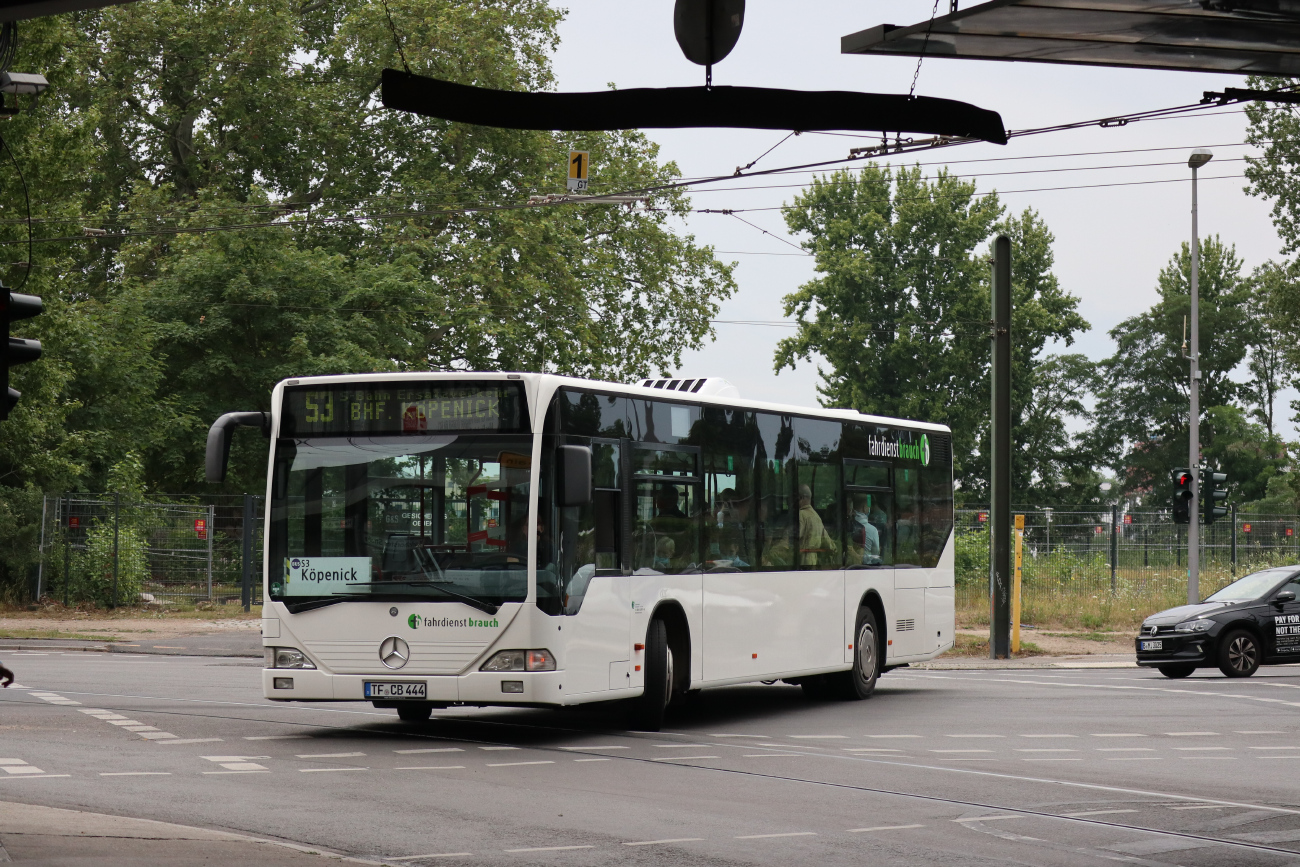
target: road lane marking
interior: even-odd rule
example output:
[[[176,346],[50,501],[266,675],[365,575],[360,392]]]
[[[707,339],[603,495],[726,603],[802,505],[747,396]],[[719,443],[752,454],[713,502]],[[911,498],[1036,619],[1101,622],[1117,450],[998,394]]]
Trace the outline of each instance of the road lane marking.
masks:
[[[1106,761],[1141,761],[1162,760],[1160,757],[1106,757]]]
[[[1076,749],[1062,748],[1018,748],[1013,751],[1025,753],[1054,753],[1079,752]]]
[[[1181,748],[1175,747],[1174,750],[1179,751],[1228,751],[1232,748],[1217,746],[1211,747],[1189,747]]]
[[[703,759],[716,759],[720,756],[707,755],[702,756],[682,756],[651,758],[650,761],[661,762],[681,761]]]
[[[1028,758],[1022,759],[1022,761],[1031,762],[1066,762],[1083,761],[1083,758],[1051,757],[1040,757],[1038,758]]]
[[[1097,737],[1147,737],[1147,734],[1135,733],[1095,733],[1090,736]]]
[[[1249,749],[1256,750],[1287,750],[1300,749],[1300,746],[1250,746]]]
[[[1203,731],[1199,731],[1195,732],[1166,732],[1166,736],[1175,737],[1209,736],[1220,736],[1219,733]]]
[[[447,747],[449,748],[428,748],[420,749],[394,750],[393,752],[397,754],[411,754],[434,753],[457,752],[465,751],[461,748]]]
[[[994,815],[992,816],[968,817],[952,819],[951,821],[958,823],[974,822],[993,821],[1007,820],[1024,818],[1024,816],[1018,815]]]
[[[44,774],[43,770],[37,767],[24,764],[21,766],[5,766],[1,769],[10,775],[35,775]]]
[[[1061,734],[1039,733],[1033,734],[1022,734],[1018,737],[1029,738],[1076,738],[1079,736],[1072,734]]]
[[[1285,734],[1285,732],[1278,730],[1239,730],[1234,733],[1249,735],[1274,734]]]
[[[794,753],[766,753],[764,754],[742,754],[742,757],[759,757],[763,758],[772,757],[803,757],[802,754]]]
[[[223,738],[197,738],[185,739],[178,738],[169,740],[166,739],[157,741],[161,745],[178,745],[204,743],[222,742]]]
[[[510,746],[480,746],[479,749],[487,751],[497,751],[518,750],[521,748]]]
[[[519,762],[497,763],[488,763],[486,767],[505,767],[531,765],[545,765],[554,764],[555,762],[551,760],[542,760],[538,761],[527,761]]]
[[[406,766],[404,767],[397,767],[396,770],[434,770],[457,769],[464,769],[465,766]]]
[[[739,738],[762,739],[769,739],[773,736],[750,734],[731,734],[724,733],[720,734],[713,734],[712,737],[725,738]]]
[[[929,749],[930,752],[947,754],[954,753],[988,753],[993,751],[984,749]]]
[[[879,739],[901,739],[905,738],[909,739],[916,738],[920,738],[923,736],[911,734],[899,734],[897,735],[867,735],[868,738]]]
[[[926,827],[921,824],[910,824],[908,825],[886,826],[878,826],[865,828],[849,829],[845,833],[862,833],[892,830],[898,830],[919,828]]]
[[[897,754],[903,751],[897,748],[842,748],[844,751],[854,753],[863,753],[886,754],[892,753]]]
[[[630,846],[663,845],[668,844],[688,842],[700,841],[704,838],[669,838],[669,839],[629,842],[625,842],[621,845]]]
[[[456,853],[435,853],[412,856],[390,857],[385,860],[398,861],[420,860],[436,858],[457,857],[472,857],[473,853],[467,852],[460,852]]]
[[[345,752],[343,753],[311,754],[299,754],[295,757],[302,759],[327,758],[359,757],[367,755],[363,752]]]
[[[582,758],[573,760],[576,762],[597,762],[612,761],[612,759],[608,758]]]
[[[794,739],[847,739],[847,736],[843,735],[788,735],[787,737]]]
[[[653,744],[653,748],[667,748],[671,749],[690,748],[696,749],[701,748],[708,748],[710,744]]]
[[[1104,752],[1152,752],[1156,750],[1153,748],[1096,748],[1095,751]]]
[[[299,769],[300,772],[331,772],[354,771],[368,771],[370,768],[308,768],[306,769]]]
[[[567,751],[600,750],[625,750],[631,747],[620,745],[595,745],[593,746],[577,746],[559,747],[559,749]]]
[[[788,832],[786,833],[779,833],[737,836],[733,839],[765,839],[808,836],[817,836],[816,832]]]
[[[255,762],[251,759],[266,759],[270,757],[262,756],[254,757],[240,756],[202,756],[201,758],[217,764],[228,771],[239,772],[249,772],[254,771],[258,772],[269,771],[266,767]]]
[[[1003,738],[1003,735],[991,734],[949,734],[945,737],[954,738]]]
[[[1225,809],[1225,806],[1215,805],[1204,805],[1176,806],[1166,805],[1168,809],[1181,811],[1198,810],[1212,810]]]
[[[120,726],[134,726],[143,725],[140,721],[119,717],[120,718],[108,720],[111,725]]]
[[[168,732],[157,731],[153,732],[142,732],[135,732],[141,737],[150,740],[161,740],[178,739],[176,735]]]
[[[276,740],[307,739],[311,739],[311,735],[270,735],[266,736],[246,736],[242,739],[253,741]]]
[[[124,729],[133,732],[154,731],[160,731],[156,726],[138,725],[140,726],[128,726]]]
[[[503,850],[508,853],[524,853],[535,852],[558,851],[564,851],[595,848],[591,845],[572,845],[570,846],[536,847],[508,849]]]
[[[265,769],[261,770],[236,770],[216,771],[200,772],[204,775],[224,775],[247,774],[251,774],[270,773],[269,769]]]
[[[1078,812],[1060,814],[1064,817],[1069,818],[1077,818],[1100,815],[1120,814],[1129,813],[1136,813],[1140,811],[1133,809],[1110,809],[1106,810],[1101,810]]]
[[[172,774],[169,772],[101,772],[99,776],[145,776],[168,775]]]

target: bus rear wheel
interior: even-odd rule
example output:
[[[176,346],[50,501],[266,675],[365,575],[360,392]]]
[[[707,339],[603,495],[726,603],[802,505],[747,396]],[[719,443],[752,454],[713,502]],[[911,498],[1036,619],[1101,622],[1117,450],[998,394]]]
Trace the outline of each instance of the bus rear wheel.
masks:
[[[644,683],[642,696],[633,700],[629,716],[629,729],[645,731],[660,731],[666,710],[672,698],[672,688],[674,680],[673,657],[668,641],[667,628],[663,620],[657,617],[649,625],[646,638],[644,656]]]

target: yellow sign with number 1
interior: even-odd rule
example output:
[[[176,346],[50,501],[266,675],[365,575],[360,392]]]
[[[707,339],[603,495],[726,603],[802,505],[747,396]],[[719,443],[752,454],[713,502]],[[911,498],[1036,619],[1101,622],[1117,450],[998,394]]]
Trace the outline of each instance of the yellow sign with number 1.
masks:
[[[585,191],[588,186],[589,162],[589,152],[577,151],[569,151],[567,189],[571,191]]]

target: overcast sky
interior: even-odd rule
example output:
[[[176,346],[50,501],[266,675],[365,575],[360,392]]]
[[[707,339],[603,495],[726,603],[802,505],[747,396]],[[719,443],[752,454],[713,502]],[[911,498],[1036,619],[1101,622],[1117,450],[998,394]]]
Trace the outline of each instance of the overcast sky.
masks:
[[[1225,108],[1205,117],[1136,123],[1120,128],[1092,128],[1016,140],[1007,146],[971,145],[906,158],[976,178],[979,192],[997,189],[1011,211],[1033,206],[1055,234],[1056,273],[1064,288],[1081,299],[1080,311],[1093,326],[1072,349],[1099,360],[1114,351],[1108,330],[1156,302],[1156,275],[1190,233],[1190,185],[1186,159],[1192,147],[1210,146],[1216,159],[1200,173],[1201,236],[1216,233],[1235,246],[1247,269],[1280,255],[1280,243],[1269,218],[1269,204],[1244,193],[1245,117],[1240,108]],[[907,93],[917,61],[839,54],[839,37],[879,24],[909,25],[929,19],[933,3],[910,0],[799,3],[749,0],[743,33],[734,52],[714,69],[714,84]],[[1000,112],[1007,129],[1022,129],[1196,102],[1204,91],[1245,85],[1241,76],[929,58],[921,66],[917,94],[967,101]],[[560,90],[701,85],[705,71],[683,58],[673,36],[671,1],[569,0],[555,66]],[[785,175],[733,186],[795,185],[781,188],[692,192],[695,207],[772,209],[743,215],[769,235],[727,216],[694,214],[683,229],[719,251],[719,259],[737,261],[738,293],[724,305],[718,319],[769,322],[784,320],[781,298],[815,276],[811,258],[798,253],[777,208],[792,199],[809,175]],[[683,358],[683,376],[723,375],[749,397],[807,405],[817,404],[815,365],[773,374],[775,342],[793,332],[790,326],[718,323],[716,341]],[[686,177],[728,174],[783,139],[780,131],[708,130],[647,130]],[[760,161],[760,169],[845,156],[848,148],[874,141],[811,133],[790,140]],[[1289,417],[1288,393],[1279,404],[1279,417]],[[1042,189],[1106,184],[1084,189]]]

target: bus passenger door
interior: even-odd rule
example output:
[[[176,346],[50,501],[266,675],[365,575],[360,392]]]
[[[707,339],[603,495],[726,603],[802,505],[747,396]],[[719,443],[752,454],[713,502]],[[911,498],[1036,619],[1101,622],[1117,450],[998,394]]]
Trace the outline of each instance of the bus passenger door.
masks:
[[[620,448],[618,441],[592,438],[594,496],[588,506],[560,508],[561,536],[558,570],[562,580],[561,595],[564,616],[559,620],[566,649],[566,693],[574,696],[630,687],[631,580],[621,570],[621,518],[622,510]]]

